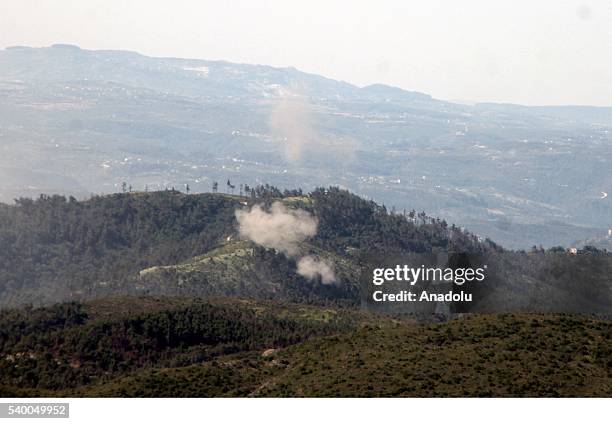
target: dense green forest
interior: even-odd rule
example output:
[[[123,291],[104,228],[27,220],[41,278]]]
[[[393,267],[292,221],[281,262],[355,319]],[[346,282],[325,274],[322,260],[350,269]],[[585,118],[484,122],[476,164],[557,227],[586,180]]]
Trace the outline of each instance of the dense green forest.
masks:
[[[134,294],[134,280],[140,271],[150,267],[177,264],[223,246],[228,237],[236,237],[235,210],[257,203],[270,203],[275,200],[292,199],[294,205],[314,213],[319,222],[319,231],[311,241],[314,246],[340,256],[356,260],[367,251],[411,251],[424,252],[436,249],[453,249],[475,251],[497,248],[492,242],[481,242],[474,236],[442,221],[412,212],[408,215],[392,214],[383,207],[337,188],[319,189],[307,196],[299,196],[300,190],[282,192],[274,187],[264,186],[252,190],[252,195],[245,197],[221,194],[200,194],[188,195],[173,191],[146,193],[125,193],[93,197],[85,202],[61,196],[40,196],[37,200],[19,198],[14,205],[0,205],[0,306],[35,305],[121,293]],[[339,290],[314,286],[295,275],[295,262],[283,255],[256,249],[257,258],[265,276],[283,286],[283,298],[300,301],[311,297],[319,301],[339,299],[354,301],[359,297],[351,287]],[[184,294],[194,295],[223,294],[241,295],[237,287],[231,292],[211,291],[205,283],[185,288]],[[170,288],[150,286],[146,289],[165,294],[174,294]],[[261,290],[259,297],[273,297],[271,291]],[[248,292],[248,296],[259,296],[256,292]]]
[[[161,192],[153,194],[117,194],[109,196],[97,196],[82,202],[60,196],[42,196],[36,200],[19,199],[14,206],[3,205],[0,209],[0,243],[3,247],[0,256],[1,305],[32,303],[37,304],[63,300],[87,295],[95,282],[121,280],[148,266],[175,263],[206,251],[214,246],[232,224],[233,211],[240,204],[236,198],[209,195],[187,196],[174,192]]]
[[[317,336],[334,334],[354,328],[364,319],[359,311],[342,309],[325,309],[297,305],[220,299],[210,302],[187,298],[135,298],[115,297],[83,304],[74,302],[34,309],[27,308],[0,311],[0,385],[40,390],[56,390],[72,388],[107,380],[144,368],[180,367],[209,361],[219,356],[249,351],[284,347]]]
[[[361,275],[372,265],[379,265],[384,258],[402,259],[408,255],[447,254],[451,263],[463,255],[481,256],[490,266],[486,284],[463,288],[475,292],[479,300],[455,311],[466,312],[529,311],[534,312],[609,312],[612,304],[612,254],[588,248],[573,256],[562,248],[544,250],[536,248],[529,252],[512,252],[437,218],[428,217],[425,213],[388,211],[385,207],[335,187],[317,189],[306,195],[299,190],[283,191],[269,185],[249,189],[248,197],[214,193],[186,195],[177,191],[142,193],[125,193],[93,197],[85,202],[59,196],[41,196],[36,200],[18,199],[15,205],[0,205],[0,307],[35,305],[116,295],[155,295],[205,297],[229,296],[320,304],[358,305],[362,299]],[[322,284],[299,275],[295,257],[239,239],[235,212],[259,204],[267,206],[279,200],[289,208],[299,208],[317,217],[317,233],[302,243],[300,249],[332,263],[337,276],[336,284]]]
[[[388,318],[356,311],[351,308],[328,308],[285,303],[219,299],[208,301],[175,298],[119,297],[80,303],[70,303],[35,309],[8,310],[0,313],[0,396],[145,396],[149,397],[276,396],[610,396],[612,384],[612,326],[609,321],[584,316],[519,314],[472,315],[444,323],[418,323],[408,319]]]

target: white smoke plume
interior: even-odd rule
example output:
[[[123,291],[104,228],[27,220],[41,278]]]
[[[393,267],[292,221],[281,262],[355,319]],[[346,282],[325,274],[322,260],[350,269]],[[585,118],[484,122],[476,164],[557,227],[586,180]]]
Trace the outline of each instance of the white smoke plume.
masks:
[[[316,235],[318,222],[310,213],[300,209],[287,209],[282,202],[274,202],[268,212],[260,205],[255,205],[249,210],[236,210],[235,214],[239,225],[239,233],[241,237],[248,239],[266,248],[273,248],[292,257],[299,257],[299,243],[310,237]],[[332,267],[328,264],[309,256],[305,256],[298,260],[298,273],[309,279],[313,279],[320,275],[323,284],[329,284],[336,280]]]
[[[254,205],[250,211],[236,210],[236,217],[238,221],[240,235],[251,240],[256,243],[267,248],[273,248],[294,257],[298,252],[298,243],[316,234],[317,228],[317,221],[312,215],[305,211],[298,209],[288,209],[280,202],[273,202],[269,212],[265,211],[261,205]]]
[[[299,259],[297,266],[297,272],[301,275],[311,280],[319,276],[320,276],[322,284],[332,284],[336,279],[335,274],[330,265],[325,262],[311,256],[306,256]]]

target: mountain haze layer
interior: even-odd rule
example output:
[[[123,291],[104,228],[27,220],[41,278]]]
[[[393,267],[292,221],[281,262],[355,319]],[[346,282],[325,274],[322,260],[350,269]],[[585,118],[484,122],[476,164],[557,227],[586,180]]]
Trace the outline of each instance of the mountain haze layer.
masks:
[[[137,190],[190,187],[193,192],[210,192],[213,181],[220,181],[222,191],[228,178],[234,185],[268,183],[283,187],[340,186],[399,210],[413,208],[464,226],[473,232],[513,248],[562,245],[605,236],[612,225],[612,199],[606,195],[612,191],[612,108],[569,107],[532,107],[498,104],[463,105],[437,100],[425,94],[382,85],[360,87],[287,68],[190,59],[154,58],[126,51],[87,51],[67,44],[43,48],[13,47],[0,52],[0,201],[11,203],[14,197],[58,193],[84,198],[93,193],[119,192],[123,182]]]

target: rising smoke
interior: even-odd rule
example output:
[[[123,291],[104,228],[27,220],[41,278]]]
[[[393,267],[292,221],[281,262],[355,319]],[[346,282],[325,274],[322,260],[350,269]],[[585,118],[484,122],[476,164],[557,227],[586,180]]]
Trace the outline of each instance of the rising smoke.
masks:
[[[315,108],[306,95],[302,94],[302,90],[296,87],[284,87],[273,105],[269,119],[269,128],[272,136],[281,142],[285,159],[290,162],[298,162],[306,158],[319,160],[331,156],[340,156],[346,161],[352,161],[358,144],[355,140],[342,136],[328,137],[317,130]]]
[[[334,272],[330,265],[312,256],[306,256],[299,259],[297,266],[297,272],[301,275],[311,280],[319,276],[323,284],[332,284],[336,279]]]
[[[282,202],[274,202],[268,212],[260,205],[254,206],[248,211],[238,209],[235,213],[239,226],[239,233],[241,237],[248,239],[266,248],[272,248],[298,259],[298,265],[297,272],[306,278],[311,280],[319,276],[324,284],[330,284],[336,280],[333,269],[328,263],[310,256],[299,257],[299,243],[310,237],[316,235],[318,222],[310,213],[300,209],[287,209]]]
[[[303,97],[288,93],[284,93],[277,101],[272,110],[269,123],[270,129],[273,135],[282,140],[285,157],[288,161],[293,162],[300,160],[306,147],[311,147],[317,144],[319,139],[313,128],[311,110],[310,106]]]
[[[298,243],[316,234],[317,228],[317,221],[312,215],[305,211],[298,209],[288,209],[280,202],[273,202],[269,212],[265,211],[261,205],[254,205],[250,211],[236,210],[236,217],[238,221],[240,235],[266,248],[272,248],[292,256],[298,255]]]

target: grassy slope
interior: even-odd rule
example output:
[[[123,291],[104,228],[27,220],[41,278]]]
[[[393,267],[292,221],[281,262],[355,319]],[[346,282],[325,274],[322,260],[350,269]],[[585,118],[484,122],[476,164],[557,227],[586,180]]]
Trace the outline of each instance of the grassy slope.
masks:
[[[285,279],[274,270],[274,263],[268,263],[255,256],[255,245],[250,242],[237,239],[227,240],[223,245],[204,254],[190,259],[178,265],[156,266],[140,271],[137,286],[140,290],[163,287],[168,290],[174,287],[185,291],[191,288],[201,294],[221,296],[225,295],[254,296],[282,297],[281,293],[287,290]],[[359,278],[360,267],[351,259],[342,257],[330,251],[326,251],[304,241],[300,246],[302,252],[312,254],[334,265],[339,287],[355,286]]]
[[[269,353],[257,352],[221,357],[212,362],[187,367],[146,370],[101,385],[86,387],[70,394],[81,396],[612,396],[612,355],[611,348],[612,328],[609,321],[600,321],[584,317],[552,315],[484,315],[464,318],[447,323],[425,325],[387,320],[386,325],[362,326],[353,332],[315,339]]]
[[[161,286],[170,287],[179,286],[183,289],[195,286],[200,292],[219,296],[226,295],[239,295],[243,297],[260,294],[270,297],[277,296],[284,290],[283,281],[277,279],[268,268],[276,265],[263,263],[261,259],[254,256],[256,245],[249,241],[241,240],[237,234],[232,233],[226,239],[220,240],[218,247],[207,252],[189,259],[179,264],[164,266],[154,266],[140,271],[137,286],[140,290],[145,290],[151,286]],[[301,242],[298,248],[302,254],[312,254],[321,259],[333,264],[340,285],[355,285],[359,278],[360,268],[353,260],[307,242]],[[290,208],[312,206],[313,200],[307,196],[293,196],[278,200]],[[223,194],[216,195],[244,202],[248,198]]]

